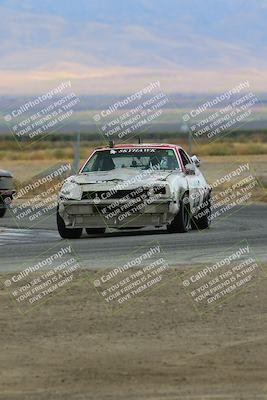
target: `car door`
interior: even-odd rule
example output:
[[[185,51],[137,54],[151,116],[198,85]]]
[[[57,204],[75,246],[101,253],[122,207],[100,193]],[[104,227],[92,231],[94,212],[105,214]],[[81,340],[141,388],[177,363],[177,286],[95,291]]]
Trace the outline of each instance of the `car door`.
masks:
[[[202,184],[201,172],[199,170],[192,161],[188,154],[182,149],[179,149],[180,159],[181,159],[183,171],[186,177],[188,185],[189,191],[189,198],[191,211],[195,214],[195,213],[199,208],[202,202],[201,198],[202,194],[201,188]],[[191,166],[192,172],[187,174],[186,169],[186,165],[190,165]]]

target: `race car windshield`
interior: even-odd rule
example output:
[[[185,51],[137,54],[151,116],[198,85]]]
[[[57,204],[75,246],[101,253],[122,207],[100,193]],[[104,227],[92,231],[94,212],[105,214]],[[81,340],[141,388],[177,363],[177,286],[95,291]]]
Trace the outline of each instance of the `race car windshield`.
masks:
[[[174,170],[179,169],[178,162],[174,150],[170,149],[142,148],[127,148],[125,149],[113,149],[102,151],[97,151],[90,159],[81,171],[81,173],[100,171],[109,171],[123,168],[144,170],[153,168],[160,170]]]

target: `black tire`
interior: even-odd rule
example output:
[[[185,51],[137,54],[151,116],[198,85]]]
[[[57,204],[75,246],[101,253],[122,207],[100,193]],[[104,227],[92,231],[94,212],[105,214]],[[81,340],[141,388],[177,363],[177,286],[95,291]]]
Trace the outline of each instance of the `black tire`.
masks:
[[[3,218],[6,212],[6,207],[1,207],[0,210],[0,218]]]
[[[170,233],[185,233],[189,231],[191,227],[190,207],[189,202],[189,198],[187,194],[185,194],[181,202],[180,203],[180,209],[178,213],[173,220],[168,226],[167,224],[167,231]]]
[[[83,229],[81,228],[76,228],[72,229],[66,228],[65,223],[61,216],[60,216],[58,212],[57,213],[57,225],[58,231],[60,235],[63,239],[77,239],[81,237]]]
[[[211,219],[210,220],[211,214],[211,206],[210,199],[207,199],[206,201],[207,205],[199,211],[197,215],[192,218],[192,229],[195,230],[204,230],[209,228],[210,227]]]
[[[86,231],[88,235],[95,234],[104,234],[106,229],[104,228],[86,228]]]

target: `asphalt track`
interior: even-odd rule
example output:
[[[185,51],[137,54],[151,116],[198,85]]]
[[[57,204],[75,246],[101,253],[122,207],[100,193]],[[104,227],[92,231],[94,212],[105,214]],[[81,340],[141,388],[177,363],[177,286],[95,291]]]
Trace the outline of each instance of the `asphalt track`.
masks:
[[[266,264],[267,260],[267,205],[262,203],[248,205],[242,208],[232,210],[230,214],[221,219],[215,221],[210,230],[202,231],[191,231],[185,234],[167,234],[165,230],[153,229],[130,231],[116,231],[102,235],[96,235],[88,236],[85,232],[80,240],[70,240],[72,246],[79,258],[81,267],[95,269],[111,267],[115,267],[120,259],[127,259],[131,253],[142,246],[148,246],[154,242],[158,242],[166,255],[169,265],[174,266],[205,264],[209,264],[217,261],[233,246],[244,240],[248,242],[258,260]],[[32,229],[18,229],[9,215],[0,220],[0,271],[16,271],[21,270],[36,257],[54,246],[64,244],[63,240],[58,236],[54,217],[50,217],[44,222]]]

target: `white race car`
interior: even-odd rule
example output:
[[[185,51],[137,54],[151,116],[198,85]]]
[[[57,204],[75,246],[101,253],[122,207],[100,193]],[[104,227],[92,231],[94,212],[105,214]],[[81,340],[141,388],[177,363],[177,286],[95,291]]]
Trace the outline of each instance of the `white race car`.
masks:
[[[84,227],[88,234],[104,233],[106,229],[135,229],[149,226],[160,227],[166,226],[169,233],[186,232],[190,229],[204,229],[209,227],[210,221],[210,202],[211,188],[199,169],[200,162],[196,156],[190,157],[180,146],[169,144],[121,144],[96,149],[82,167],[79,173],[66,179],[63,184],[58,197],[57,224],[59,233],[62,238],[80,238]]]

